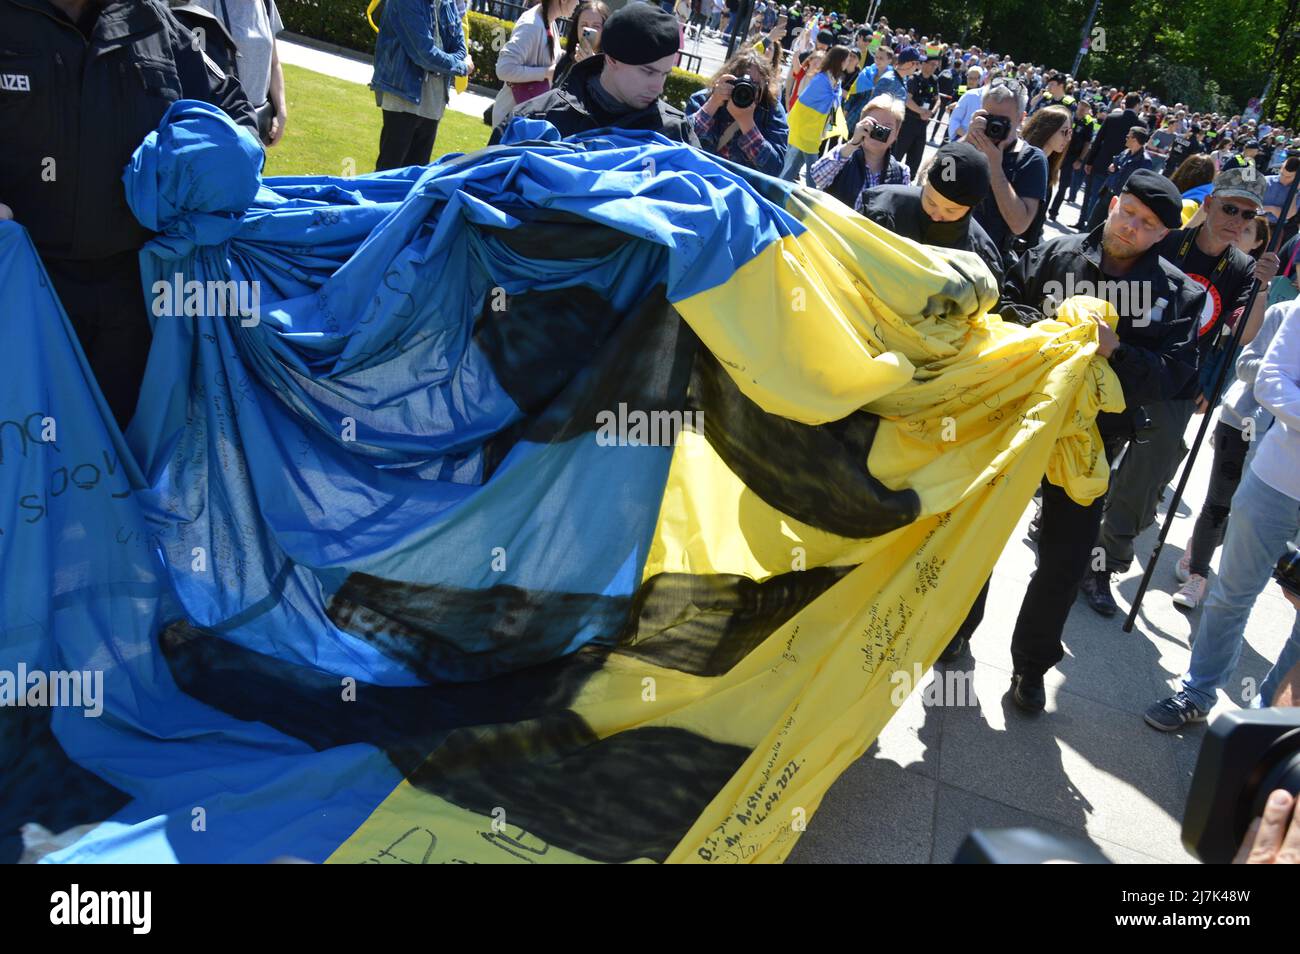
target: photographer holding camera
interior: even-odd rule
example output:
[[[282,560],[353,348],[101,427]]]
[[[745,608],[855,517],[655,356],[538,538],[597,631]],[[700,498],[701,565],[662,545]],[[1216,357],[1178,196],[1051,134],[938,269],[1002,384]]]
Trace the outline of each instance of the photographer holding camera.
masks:
[[[553,85],[558,87],[563,85],[573,66],[600,52],[600,35],[611,11],[602,0],[581,0],[572,16],[573,27],[568,32],[563,53],[554,68]]]
[[[883,94],[869,101],[848,142],[829,151],[811,167],[810,176],[813,186],[833,196],[856,211],[862,211],[862,196],[865,191],[880,185],[909,185],[911,178],[908,167],[892,155],[891,150],[904,120],[904,109],[902,101]]]
[[[1049,163],[1042,150],[1019,139],[1018,134],[1025,115],[1027,91],[1018,80],[998,79],[989,86],[963,140],[981,150],[989,161],[991,173],[991,192],[975,211],[975,218],[1005,256],[1017,237],[1028,232],[1034,222],[1039,206],[1047,199]]]
[[[773,68],[768,58],[751,48],[742,50],[725,63],[706,88],[693,93],[688,102],[686,112],[702,148],[713,154],[772,176],[779,176],[784,165],[788,144],[789,131],[785,111],[779,100]]]

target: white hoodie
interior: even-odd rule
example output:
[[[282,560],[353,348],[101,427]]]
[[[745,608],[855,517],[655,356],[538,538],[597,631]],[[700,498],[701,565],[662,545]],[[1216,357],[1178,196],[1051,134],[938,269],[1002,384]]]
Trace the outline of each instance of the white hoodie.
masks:
[[[1300,301],[1293,301],[1280,306],[1286,309],[1279,327],[1263,358],[1256,377],[1254,393],[1261,406],[1275,416],[1275,422],[1265,435],[1251,465],[1255,475],[1275,490],[1300,502]]]

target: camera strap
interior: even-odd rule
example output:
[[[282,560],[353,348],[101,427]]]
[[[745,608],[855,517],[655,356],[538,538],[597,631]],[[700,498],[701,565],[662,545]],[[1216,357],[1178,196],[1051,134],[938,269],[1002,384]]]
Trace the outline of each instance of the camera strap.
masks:
[[[719,137],[717,145],[717,148],[720,154],[722,149],[739,133],[739,124],[733,120]]]

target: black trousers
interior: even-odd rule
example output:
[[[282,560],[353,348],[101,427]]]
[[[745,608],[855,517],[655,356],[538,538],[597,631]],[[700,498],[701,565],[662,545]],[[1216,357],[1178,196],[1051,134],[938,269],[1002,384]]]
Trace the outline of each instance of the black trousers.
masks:
[[[1085,507],[1076,503],[1061,489],[1044,478],[1042,482],[1042,511],[1038,550],[1039,564],[1029,584],[1012,636],[1012,655],[1014,670],[1020,674],[1040,677],[1064,657],[1061,639],[1066,621],[1076,598],[1079,585],[1088,570],[1104,508],[1104,496]]]
[[[1072,161],[1068,160],[1062,164],[1059,174],[1058,187],[1049,207],[1052,216],[1058,215],[1061,207],[1067,197],[1072,200],[1077,193],[1085,177],[1082,169],[1075,170],[1072,165]]]
[[[892,150],[893,157],[907,164],[910,170],[912,182],[916,181],[926,145],[926,131],[927,123],[919,119],[913,120],[910,112],[903,124]]]
[[[411,113],[394,111],[385,109],[383,113],[383,125],[381,130],[379,153],[374,171],[380,171],[414,165],[426,165],[430,163],[439,121],[421,117]]]
[[[1242,478],[1250,442],[1244,439],[1242,430],[1219,420],[1213,432],[1213,462],[1205,500],[1195,525],[1190,546],[1190,572],[1208,577],[1214,551],[1223,541],[1230,515],[1231,500]]]
[[[76,261],[43,258],[46,270],[70,320],[93,373],[119,426],[125,428],[133,415],[139,395],[152,338],[147,299],[142,285],[137,252],[131,252],[106,259]]]

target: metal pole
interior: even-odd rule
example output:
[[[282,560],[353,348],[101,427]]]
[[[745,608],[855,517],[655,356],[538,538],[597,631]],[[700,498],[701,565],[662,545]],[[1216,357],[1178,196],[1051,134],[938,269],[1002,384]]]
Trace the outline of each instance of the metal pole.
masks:
[[[734,54],[741,38],[747,36],[753,11],[753,0],[740,0],[729,38],[727,51],[725,60],[730,60]]]
[[[1257,296],[1263,288],[1256,279],[1252,279],[1251,291],[1232,334],[1227,353],[1227,358],[1219,369],[1208,408],[1203,417],[1181,476],[1167,511],[1165,521],[1148,561],[1131,609],[1122,627],[1125,632],[1132,632],[1135,620],[1185,489],[1230,369],[1234,369],[1241,337]],[[1300,184],[1300,174],[1292,180],[1281,209],[1288,210]],[[1271,237],[1267,251],[1276,252],[1280,246],[1282,230],[1279,226]]]
[[[1085,44],[1089,43],[1093,24],[1100,5],[1100,0],[1094,0],[1087,22],[1084,27],[1080,39],[1079,48],[1070,72],[1070,76],[1078,77],[1078,71],[1086,48]]]

